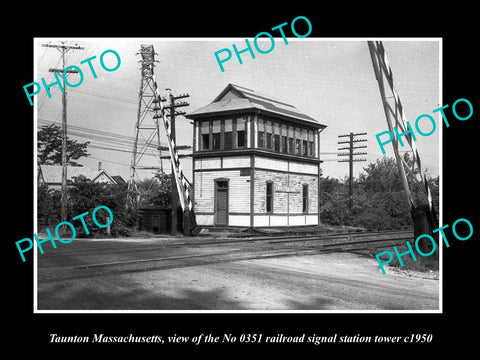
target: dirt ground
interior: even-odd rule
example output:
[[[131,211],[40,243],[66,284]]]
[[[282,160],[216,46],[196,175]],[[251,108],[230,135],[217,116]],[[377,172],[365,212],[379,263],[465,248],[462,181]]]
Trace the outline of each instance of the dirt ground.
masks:
[[[387,268],[387,274],[382,274],[375,259],[352,253],[331,253],[305,256],[292,256],[277,258],[246,260],[102,276],[38,284],[38,310],[45,310],[259,310],[264,311],[301,310],[439,310],[439,279],[407,275],[403,272]]]

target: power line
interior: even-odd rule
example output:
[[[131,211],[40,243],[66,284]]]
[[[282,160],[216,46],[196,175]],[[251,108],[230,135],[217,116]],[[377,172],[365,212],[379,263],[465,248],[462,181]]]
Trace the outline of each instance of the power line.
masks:
[[[121,148],[122,146],[127,148],[131,148],[135,140],[133,137],[121,134],[106,131],[91,129],[83,127],[76,125],[70,125],[69,128],[70,129],[68,133],[73,136],[85,138],[85,139],[89,140],[102,142],[102,144],[105,142],[113,144]],[[152,149],[159,150],[158,147],[143,140],[139,139],[139,145],[148,147]],[[38,121],[42,123],[49,124],[59,124],[56,122],[40,118]],[[191,149],[191,146],[187,145],[178,145],[176,149],[181,150]],[[167,146],[161,145],[160,150],[166,150]]]

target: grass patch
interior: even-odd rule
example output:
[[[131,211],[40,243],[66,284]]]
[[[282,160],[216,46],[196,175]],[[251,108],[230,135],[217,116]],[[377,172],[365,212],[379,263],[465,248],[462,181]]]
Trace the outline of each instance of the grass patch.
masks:
[[[400,270],[413,270],[421,272],[438,271],[439,269],[439,257],[438,250],[433,254],[429,256],[424,257],[415,252],[414,251],[416,260],[415,262],[410,254],[406,254],[402,257],[403,267],[395,253],[392,248],[393,260],[387,266],[393,267]],[[409,250],[406,245],[401,245],[397,247],[397,252],[401,254]],[[386,253],[379,258],[384,261],[387,261],[389,257]]]

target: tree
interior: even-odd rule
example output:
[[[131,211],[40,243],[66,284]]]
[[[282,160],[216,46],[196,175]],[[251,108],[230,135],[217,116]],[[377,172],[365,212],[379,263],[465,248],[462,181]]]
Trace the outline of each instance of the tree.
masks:
[[[39,165],[61,165],[62,161],[62,131],[61,126],[54,124],[42,126],[38,132],[37,137],[37,144],[38,154],[37,159]],[[87,156],[88,156],[87,147],[90,142],[81,143],[75,140],[67,139],[67,164],[73,166],[80,166],[82,165],[74,161]]]
[[[153,206],[166,207],[171,206],[171,191],[172,191],[170,174],[165,174],[163,173],[156,175],[156,178],[149,178],[142,180],[138,182],[138,186],[140,194],[139,205],[141,207],[149,207]]]
[[[60,206],[61,192],[58,190],[49,189],[47,184],[40,184],[37,189],[37,216],[39,227],[45,227],[49,225],[56,225],[60,221],[61,215]]]
[[[127,190],[127,184],[117,184],[97,183],[82,176],[72,178],[74,180],[69,182],[69,214],[79,215],[87,211],[91,214],[94,209],[100,205],[107,206],[112,212],[114,216],[114,220],[111,226],[111,231],[113,236],[121,235],[122,236],[128,235],[131,228],[135,222],[134,214],[130,213],[126,208]],[[103,229],[98,229],[91,218],[85,218],[88,228],[92,234],[106,231]],[[78,224],[78,232],[85,236],[82,224]]]
[[[403,184],[399,174],[398,168],[395,159],[386,157],[381,158],[383,159],[377,159],[375,163],[371,163],[363,169],[367,174],[360,174],[359,180],[365,187],[365,191],[378,192],[389,192],[389,193],[403,190]]]
[[[369,230],[378,230],[397,229],[407,226],[412,226],[412,219],[404,188],[395,159],[385,157],[381,159],[377,159],[375,163],[370,163],[353,183],[353,206],[350,212],[347,206],[347,181],[320,177],[320,216],[323,222],[333,225],[344,225],[359,226]],[[428,178],[434,204],[438,211],[438,177],[436,178]],[[423,184],[415,183],[412,187],[412,195],[415,201],[425,198]],[[405,153],[404,160],[408,162],[413,161]],[[413,180],[409,177],[409,181]]]

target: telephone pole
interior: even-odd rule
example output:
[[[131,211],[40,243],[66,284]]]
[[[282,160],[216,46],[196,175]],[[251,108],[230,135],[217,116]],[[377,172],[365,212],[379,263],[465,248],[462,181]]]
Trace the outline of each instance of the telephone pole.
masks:
[[[63,222],[67,220],[67,90],[65,84],[65,78],[67,74],[74,73],[78,73],[78,71],[71,69],[65,70],[66,53],[71,50],[84,50],[84,48],[76,45],[66,45],[63,41],[61,45],[42,44],[43,47],[49,47],[56,48],[61,53],[62,59],[62,69],[49,68],[49,72],[57,73],[61,73],[63,81],[62,98],[62,173],[61,196],[61,221]]]
[[[355,133],[350,132],[350,134],[338,135],[338,138],[348,137],[350,139],[346,141],[339,141],[338,144],[348,144],[348,146],[337,149],[340,150],[348,150],[348,152],[342,153],[338,153],[337,156],[348,156],[348,160],[336,160],[339,162],[349,162],[349,210],[353,209],[352,208],[352,193],[353,171],[353,162],[362,161],[367,161],[363,158],[355,159],[354,156],[361,155],[366,155],[368,152],[354,152],[355,149],[364,148],[368,147],[366,145],[354,146],[355,143],[360,142],[364,142],[368,139],[355,139],[354,136],[368,135],[365,132],[361,133]]]
[[[167,108],[169,113],[166,115],[170,117],[171,127],[171,138],[176,144],[175,125],[175,117],[187,114],[183,111],[177,111],[176,108],[180,107],[189,106],[189,103],[183,101],[179,102],[175,102],[176,100],[189,97],[189,94],[183,94],[175,96],[170,92],[169,96],[170,102],[169,106]],[[171,235],[177,235],[177,206],[178,198],[177,191],[174,187],[176,186],[176,179],[173,164],[171,166],[171,184],[172,188],[171,193],[172,213],[171,222]],[[182,189],[177,189],[180,191]]]

